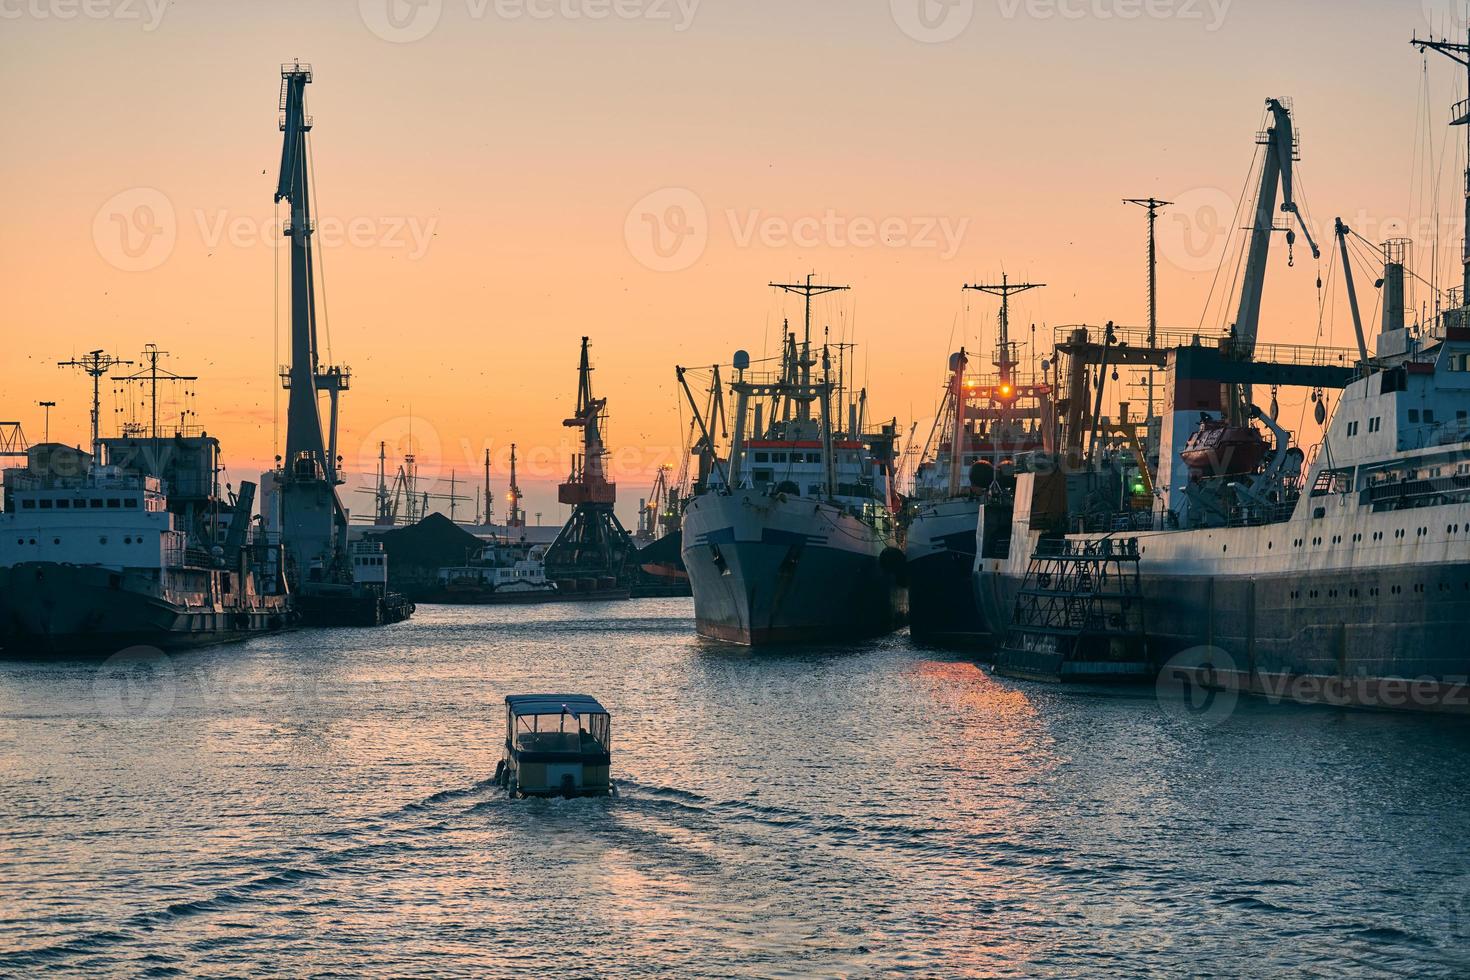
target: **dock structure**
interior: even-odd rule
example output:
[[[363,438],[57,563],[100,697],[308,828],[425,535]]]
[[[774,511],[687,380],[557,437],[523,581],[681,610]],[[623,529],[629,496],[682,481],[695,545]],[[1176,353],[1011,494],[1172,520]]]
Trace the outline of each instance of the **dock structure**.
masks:
[[[1103,539],[1091,541],[1046,541],[1033,555],[1017,595],[1007,638],[994,660],[997,673],[1020,678],[1056,682],[1107,682],[1149,680],[1157,673],[1149,654],[1139,576],[1140,556],[1136,539]]]

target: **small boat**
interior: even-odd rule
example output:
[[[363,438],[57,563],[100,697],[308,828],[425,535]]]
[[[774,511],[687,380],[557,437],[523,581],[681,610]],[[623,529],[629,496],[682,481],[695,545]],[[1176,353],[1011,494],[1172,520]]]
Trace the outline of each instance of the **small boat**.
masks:
[[[544,563],[539,555],[510,547],[491,544],[485,547],[477,557],[465,565],[439,568],[437,587],[430,597],[437,602],[478,605],[550,602],[563,597],[556,583],[546,579]]]
[[[617,795],[610,778],[610,713],[591,696],[571,694],[507,695],[506,734],[504,756],[497,768],[495,781],[513,797],[552,796],[572,797]]]

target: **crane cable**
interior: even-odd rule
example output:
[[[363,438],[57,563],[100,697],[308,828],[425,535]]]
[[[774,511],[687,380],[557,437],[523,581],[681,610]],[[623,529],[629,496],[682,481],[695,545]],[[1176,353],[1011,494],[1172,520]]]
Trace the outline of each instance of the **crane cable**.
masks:
[[[318,247],[313,229],[309,227],[306,231],[310,245],[313,250],[314,266],[316,267],[322,295],[321,316],[326,344],[327,360],[328,364],[334,363],[332,355],[324,255],[326,249]],[[321,214],[317,192],[317,186],[314,169],[314,155],[311,141],[304,131],[302,137],[307,151],[312,215]]]

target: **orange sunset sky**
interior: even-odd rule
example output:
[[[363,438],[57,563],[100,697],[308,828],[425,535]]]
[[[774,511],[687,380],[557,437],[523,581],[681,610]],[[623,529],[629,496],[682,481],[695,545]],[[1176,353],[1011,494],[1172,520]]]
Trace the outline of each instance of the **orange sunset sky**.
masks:
[[[196,409],[238,479],[273,457],[275,264],[286,259],[271,231],[281,138],[276,125],[280,62],[298,59],[315,67],[309,97],[331,356],[355,371],[340,442],[355,487],[373,465],[379,439],[402,448],[410,420],[426,474],[478,481],[484,447],[493,449],[501,515],[509,442],[522,446],[527,511],[560,520],[553,484],[565,473],[579,336],[592,336],[596,392],[610,400],[613,468],[626,521],[659,462],[675,462],[683,437],[673,366],[726,362],[739,346],[759,357],[800,303],[765,286],[811,273],[854,289],[818,304],[819,322],[860,345],[875,415],[929,425],[948,351],[991,345],[996,302],[960,288],[1002,274],[1048,283],[1015,302],[1018,328],[1145,320],[1144,214],[1120,199],[1152,195],[1179,202],[1160,222],[1161,323],[1218,334],[1225,318],[1205,306],[1269,96],[1292,96],[1302,140],[1300,199],[1327,256],[1334,214],[1374,240],[1407,233],[1422,246],[1415,269],[1430,278],[1437,202],[1442,282],[1457,277],[1463,137],[1445,125],[1464,78],[1438,55],[1427,62],[1407,44],[1414,31],[1458,30],[1454,3],[1432,0],[124,0],[0,0],[0,102],[4,356],[0,363],[0,418],[21,420],[32,442],[42,437],[41,400],[54,400],[52,439],[86,441],[89,382],[55,362],[98,347],[133,359],[148,341],[171,352],[171,369],[200,376]],[[1299,241],[1293,269],[1278,238],[1269,272],[1261,339],[1311,344],[1318,335],[1317,265]],[[1325,292],[1324,343],[1349,344],[1351,327],[1338,277]],[[109,384],[103,418],[116,420]]]

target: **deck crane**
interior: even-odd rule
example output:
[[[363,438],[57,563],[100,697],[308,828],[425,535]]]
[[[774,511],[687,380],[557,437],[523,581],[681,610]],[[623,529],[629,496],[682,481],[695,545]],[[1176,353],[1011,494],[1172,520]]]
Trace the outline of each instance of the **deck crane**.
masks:
[[[1334,232],[1338,243],[1346,288],[1361,363],[1366,367],[1369,360],[1365,336],[1347,244],[1347,237],[1351,230],[1338,216],[1335,220]]]
[[[1272,120],[1269,128],[1257,134],[1257,143],[1266,147],[1240,294],[1240,301],[1232,332],[1231,351],[1238,360],[1253,360],[1259,329],[1261,304],[1271,237],[1274,232],[1285,231],[1288,250],[1288,265],[1294,264],[1295,230],[1288,225],[1284,228],[1276,224],[1278,186],[1280,193],[1279,211],[1293,216],[1316,259],[1321,252],[1311,235],[1294,197],[1294,162],[1299,159],[1299,141],[1294,130],[1289,100],[1269,99],[1265,101]],[[1234,424],[1246,425],[1250,416],[1251,391],[1249,385],[1234,386],[1230,410]]]

